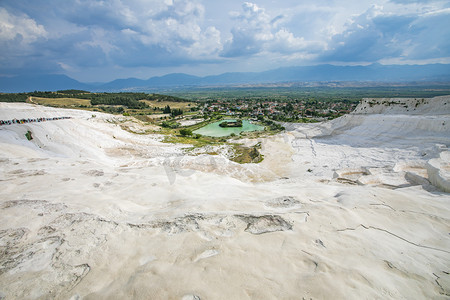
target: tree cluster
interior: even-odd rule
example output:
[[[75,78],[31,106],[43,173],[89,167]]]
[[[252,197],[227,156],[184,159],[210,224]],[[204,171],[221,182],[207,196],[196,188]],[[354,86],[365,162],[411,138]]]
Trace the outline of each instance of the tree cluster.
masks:
[[[124,113],[124,108],[121,106],[115,107],[117,106],[102,106],[99,108],[108,113],[114,114],[116,113],[120,114]]]
[[[90,99],[92,105],[122,105],[127,107],[131,109],[139,109],[148,108],[148,105],[145,103],[132,98],[133,97],[121,96],[111,95],[107,94],[106,96],[104,93],[103,97],[95,97],[94,99]]]
[[[148,94],[146,99],[149,100],[154,101],[158,101],[163,102],[161,101],[176,102],[186,102],[186,100],[182,98],[168,95],[154,94]]]
[[[183,114],[183,110],[181,109],[172,109],[171,113],[172,117],[177,117],[175,116],[181,115]]]
[[[183,114],[183,110],[181,109],[171,109],[169,105],[166,105],[164,109],[163,108],[163,113],[166,114],[171,114],[172,117],[177,117],[175,116],[181,115]]]
[[[70,95],[77,94],[87,94],[91,92],[88,91],[72,89],[68,89],[70,90],[61,90],[57,91],[57,93],[64,94],[72,94]]]
[[[171,109],[169,105],[168,105],[163,109],[163,113],[166,114],[170,114],[171,113]]]
[[[12,94],[8,93],[0,93],[0,102],[26,102],[26,99],[30,96],[26,93],[16,93]]]

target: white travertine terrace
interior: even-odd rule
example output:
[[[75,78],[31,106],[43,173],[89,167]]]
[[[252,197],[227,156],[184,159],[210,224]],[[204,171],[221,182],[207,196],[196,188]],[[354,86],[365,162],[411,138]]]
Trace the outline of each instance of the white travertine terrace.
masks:
[[[288,131],[271,137],[241,140],[243,144],[251,145],[262,142],[263,163],[241,165],[230,161],[231,151],[226,146],[186,151],[188,146],[161,143],[162,135],[134,134],[145,126],[128,118],[84,111],[50,108],[26,104],[0,103],[0,120],[66,116],[72,119],[0,126],[0,298],[11,299],[383,299],[447,299],[450,295],[450,196],[449,192],[450,96],[427,99],[364,99],[353,113],[328,122],[316,124],[286,124]],[[33,140],[25,138],[27,131],[31,132]]]

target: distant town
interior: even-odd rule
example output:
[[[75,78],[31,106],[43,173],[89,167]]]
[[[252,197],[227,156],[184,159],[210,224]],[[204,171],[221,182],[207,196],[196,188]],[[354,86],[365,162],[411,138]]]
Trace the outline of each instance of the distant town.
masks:
[[[208,101],[199,105],[199,109],[204,115],[219,114],[229,115],[228,116],[261,118],[266,117],[275,121],[298,122],[322,121],[336,118],[343,115],[351,112],[357,106],[358,102],[346,100],[339,101],[313,100],[295,100],[287,102],[268,100],[235,100],[231,101],[227,100]]]

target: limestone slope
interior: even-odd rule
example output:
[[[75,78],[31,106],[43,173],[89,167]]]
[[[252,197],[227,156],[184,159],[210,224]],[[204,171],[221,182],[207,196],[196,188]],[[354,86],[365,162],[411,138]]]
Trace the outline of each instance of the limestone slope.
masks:
[[[384,175],[397,178],[391,178],[398,184],[408,185],[407,180],[396,175],[397,171],[414,172],[419,176],[427,177],[426,163],[431,159],[438,158],[442,152],[447,151],[450,140],[450,96],[427,99],[364,99],[358,106],[353,113],[331,121],[319,124],[302,124],[295,126],[291,132],[294,138],[293,144],[298,154],[294,156],[294,160],[308,165],[318,173],[328,176],[334,172],[341,170],[337,175],[348,172],[354,172],[352,179],[358,179],[356,174],[372,176],[363,180],[377,182],[377,175],[382,182]]]
[[[443,102],[424,102],[421,115],[404,111],[389,111],[369,105],[353,114],[326,123],[292,125],[291,130],[277,136],[241,142],[248,144],[260,142],[265,159],[261,164],[240,165],[229,161],[226,155],[197,154],[183,151],[186,145],[161,144],[158,134],[135,134],[131,132],[146,132],[142,124],[105,114],[49,108],[33,105],[0,103],[0,119],[66,116],[71,119],[0,126],[0,298],[9,299],[382,299],[445,299],[450,297],[450,237],[450,196],[438,182],[448,165],[449,113],[432,105],[447,106],[448,98],[443,97]],[[26,131],[32,131],[33,140],[25,138]]]

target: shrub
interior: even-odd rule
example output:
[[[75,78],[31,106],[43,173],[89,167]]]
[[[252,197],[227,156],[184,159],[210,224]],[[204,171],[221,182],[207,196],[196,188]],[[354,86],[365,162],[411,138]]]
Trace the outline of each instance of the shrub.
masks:
[[[26,137],[29,141],[33,139],[31,131],[29,131],[29,129],[25,135]]]
[[[192,135],[192,131],[188,129],[184,129],[186,128],[180,130],[180,134],[183,136],[190,136]]]
[[[161,125],[162,127],[175,129],[176,127],[177,129],[180,125],[180,124],[176,122],[164,121],[163,121]]]

